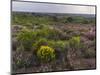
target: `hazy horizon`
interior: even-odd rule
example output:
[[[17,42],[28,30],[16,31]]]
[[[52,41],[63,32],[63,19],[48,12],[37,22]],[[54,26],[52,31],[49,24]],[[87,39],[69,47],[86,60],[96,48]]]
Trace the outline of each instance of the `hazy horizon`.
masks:
[[[20,2],[16,1],[13,1],[12,4],[12,11],[17,12],[31,12],[36,13],[34,12],[43,13],[64,13],[68,14],[66,13],[71,14],[69,13],[74,14],[90,14],[95,15],[95,6],[85,6],[73,5],[69,5],[65,4],[67,5],[59,4],[55,4],[41,3],[27,2],[22,2],[18,1]]]

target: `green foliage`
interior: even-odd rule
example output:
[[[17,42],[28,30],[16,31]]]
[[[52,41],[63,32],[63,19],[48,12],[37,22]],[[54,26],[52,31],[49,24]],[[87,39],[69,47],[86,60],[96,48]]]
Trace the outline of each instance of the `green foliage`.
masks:
[[[74,17],[74,22],[77,23],[84,23],[82,22],[86,19],[84,17],[78,16],[76,17]]]
[[[51,29],[48,27],[44,27],[44,28],[36,30],[33,32],[36,34],[37,38],[43,38],[55,40],[61,39],[63,39],[59,37],[63,36],[63,32],[59,32],[61,31],[55,29]]]
[[[70,47],[69,46],[69,41],[65,40],[63,41],[59,40],[57,41],[51,40],[49,41],[48,42],[48,46],[49,46],[53,48],[57,51],[66,52],[68,51]]]
[[[33,32],[26,29],[23,29],[25,30],[21,30],[23,31],[19,33],[17,37],[18,42],[19,40],[19,45],[23,45],[24,49],[24,50],[28,50],[26,51],[31,50],[33,42],[34,42],[34,37],[33,39],[34,35]]]
[[[61,32],[55,29],[50,29],[48,30],[48,34],[47,38],[50,39],[56,40],[60,39],[61,33]]]
[[[65,50],[66,46],[66,42],[62,41],[57,41],[55,45],[53,45],[57,48],[60,48],[63,52]]]
[[[37,52],[37,56],[42,62],[46,62],[53,61],[55,58],[55,50],[52,48],[48,46],[41,46],[39,50]]]
[[[25,25],[26,27],[26,24],[28,28],[29,26],[39,24],[37,25],[44,24],[48,25],[51,24],[53,22],[52,18],[48,16],[42,16],[32,15],[31,13],[29,14],[30,13],[25,14],[21,13],[13,13],[12,22],[14,24]]]
[[[48,43],[47,39],[43,38],[41,38],[34,43],[33,44],[33,48],[37,49],[41,47],[39,46],[44,46],[48,45]]]
[[[73,18],[72,17],[68,17],[66,21],[69,22],[73,22]]]
[[[80,47],[80,37],[78,36],[74,37],[72,37],[69,41],[70,47],[75,48],[76,49]]]
[[[67,17],[66,21],[65,21],[65,23],[82,23],[82,24],[88,24],[92,22],[93,23],[94,20],[93,19],[88,19],[84,17],[81,17],[81,16],[76,16],[76,17]],[[92,21],[93,20],[93,21]]]
[[[43,16],[41,13],[41,15],[37,15],[29,13],[24,14],[22,13],[13,13],[12,20],[12,24],[22,25],[26,26],[30,28],[34,26],[35,25],[42,25],[40,24],[51,25],[57,23],[79,23],[86,24],[91,23],[95,24],[95,20],[93,17],[92,19],[88,18],[88,19],[84,17],[80,16],[69,16],[59,17],[59,18],[56,16],[51,16],[47,15]]]
[[[41,29],[33,31],[36,33],[37,39],[39,37],[40,38],[44,37],[48,37],[48,35],[49,31],[48,33],[49,29],[47,28],[42,28],[44,29],[39,30]]]

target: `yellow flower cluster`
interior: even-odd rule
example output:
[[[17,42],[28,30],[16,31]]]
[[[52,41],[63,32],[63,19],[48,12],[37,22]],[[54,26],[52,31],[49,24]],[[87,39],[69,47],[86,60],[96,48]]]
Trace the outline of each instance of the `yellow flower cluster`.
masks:
[[[55,59],[55,53],[54,49],[48,46],[41,46],[39,50],[38,49],[37,54],[38,58],[42,60],[43,61],[50,61],[54,59]]]

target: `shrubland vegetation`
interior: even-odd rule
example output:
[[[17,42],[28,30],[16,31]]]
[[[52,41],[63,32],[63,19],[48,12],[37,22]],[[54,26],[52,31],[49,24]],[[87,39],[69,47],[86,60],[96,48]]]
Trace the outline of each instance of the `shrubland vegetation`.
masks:
[[[49,71],[68,70],[81,69],[85,69],[89,68],[90,69],[95,68],[95,63],[93,63],[92,66],[87,66],[92,64],[85,61],[81,60],[83,59],[89,59],[88,61],[92,60],[90,59],[95,59],[91,62],[95,62],[96,53],[95,52],[95,39],[96,41],[95,34],[95,18],[87,18],[80,16],[57,16],[49,15],[26,13],[13,13],[12,18],[12,45],[13,63],[13,68],[14,72],[19,72],[17,73],[24,72],[25,74],[25,71],[18,71],[24,68],[25,70],[29,68],[27,71],[28,72],[42,72]],[[78,62],[81,64],[75,65]],[[31,67],[34,70],[30,70]],[[75,61],[76,60],[78,61]]]

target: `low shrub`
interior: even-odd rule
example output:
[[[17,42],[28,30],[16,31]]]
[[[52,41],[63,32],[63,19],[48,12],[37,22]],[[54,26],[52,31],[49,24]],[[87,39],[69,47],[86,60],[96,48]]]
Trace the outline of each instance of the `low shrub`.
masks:
[[[31,50],[32,46],[33,43],[35,39],[34,40],[35,36],[33,32],[33,31],[30,30],[30,31],[26,29],[22,30],[17,36],[17,40],[19,41],[19,45],[23,45],[25,51],[26,50],[28,50],[26,51]]]
[[[80,37],[78,36],[74,37],[72,37],[69,41],[70,47],[76,49],[78,49],[80,45]]]
[[[48,45],[53,48],[54,48],[56,54],[56,58],[58,61],[59,59],[61,63],[64,59],[65,60],[67,53],[70,47],[69,46],[69,42],[67,41],[62,41],[60,40],[56,41],[50,40],[52,41],[48,41]]]
[[[47,28],[41,28],[43,29],[38,29],[33,32],[36,34],[36,38],[38,39],[39,38],[44,38],[48,37],[49,31],[49,29]]]
[[[65,50],[66,46],[66,42],[62,41],[57,41],[55,45],[55,48],[60,48],[63,52]]]
[[[41,46],[39,50],[37,52],[37,56],[42,62],[46,62],[53,61],[55,58],[55,50],[52,48],[48,46]]]
[[[41,47],[39,46],[44,46],[48,45],[48,43],[47,39],[43,38],[39,38],[41,39],[35,41],[35,43],[33,43],[33,48],[37,49]]]
[[[58,40],[58,41],[57,41],[52,40],[48,41],[48,46],[55,48],[53,49],[58,49],[58,48],[62,51],[63,51],[67,48],[69,47],[69,42],[65,40],[65,41]]]
[[[35,31],[35,32],[37,36],[37,37],[41,38],[45,38],[48,39],[53,40],[66,39],[66,35],[61,31],[56,29],[53,29],[46,27],[43,28]]]

